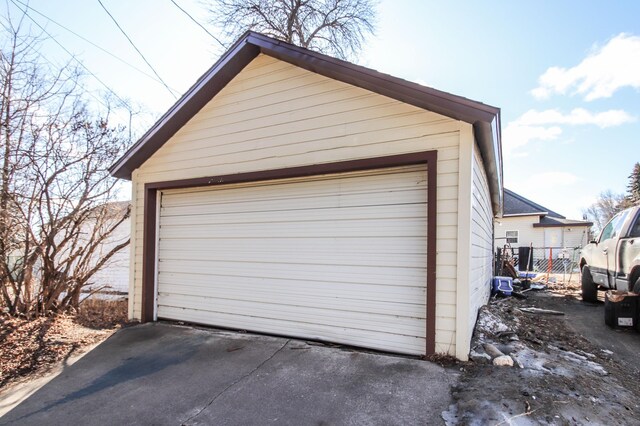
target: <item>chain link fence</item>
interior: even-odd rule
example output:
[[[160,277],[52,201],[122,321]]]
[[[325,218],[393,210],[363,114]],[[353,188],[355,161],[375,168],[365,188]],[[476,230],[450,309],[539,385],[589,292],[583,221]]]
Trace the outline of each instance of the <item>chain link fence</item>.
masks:
[[[508,259],[514,266],[517,271],[526,273],[547,274],[555,276],[562,275],[563,281],[574,281],[579,278],[580,273],[579,266],[581,247],[572,248],[554,247],[519,247],[513,248],[509,246],[497,249],[496,259]]]

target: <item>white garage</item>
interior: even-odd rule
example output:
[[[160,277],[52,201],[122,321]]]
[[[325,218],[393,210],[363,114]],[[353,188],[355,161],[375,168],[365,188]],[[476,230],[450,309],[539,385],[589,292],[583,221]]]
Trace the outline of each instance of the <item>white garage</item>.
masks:
[[[405,354],[424,355],[440,352],[466,359],[478,309],[488,298],[491,275],[494,216],[500,212],[502,196],[499,109],[428,88],[249,32],[228,51],[111,169],[113,176],[133,180],[130,316],[143,321],[171,320],[338,343]]]

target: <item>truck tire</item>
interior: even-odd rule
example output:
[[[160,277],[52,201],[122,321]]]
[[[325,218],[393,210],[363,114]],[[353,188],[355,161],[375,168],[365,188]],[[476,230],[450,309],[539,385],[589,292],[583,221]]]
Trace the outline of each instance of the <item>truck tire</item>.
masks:
[[[581,285],[582,289],[582,297],[583,301],[588,302],[597,302],[597,287],[592,278],[589,268],[585,265],[582,269]]]
[[[633,287],[632,286],[632,291],[635,293],[640,293],[640,277],[638,277]]]

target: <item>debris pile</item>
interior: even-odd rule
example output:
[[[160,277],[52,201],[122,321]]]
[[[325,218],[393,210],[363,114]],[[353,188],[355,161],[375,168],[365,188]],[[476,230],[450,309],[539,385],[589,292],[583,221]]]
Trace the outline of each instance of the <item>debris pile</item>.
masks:
[[[595,347],[582,337],[574,333],[566,324],[563,312],[546,308],[545,298],[555,297],[546,292],[530,291],[526,300],[511,297],[495,299],[480,311],[471,346],[470,362],[464,365],[460,383],[453,393],[454,404],[441,415],[447,424],[594,424],[640,424],[640,389],[638,378],[612,360],[612,353]]]

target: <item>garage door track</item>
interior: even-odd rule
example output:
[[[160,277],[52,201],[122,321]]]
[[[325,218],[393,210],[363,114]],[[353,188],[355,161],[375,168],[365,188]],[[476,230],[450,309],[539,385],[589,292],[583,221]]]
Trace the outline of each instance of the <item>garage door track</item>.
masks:
[[[94,425],[117,424],[191,425],[200,424],[233,425],[268,424],[315,425],[346,424],[441,424],[440,414],[450,403],[450,388],[456,380],[456,373],[422,360],[325,346],[291,339],[195,328],[162,323],[153,323],[123,329],[63,372],[20,405],[0,419],[0,424],[73,424]]]

